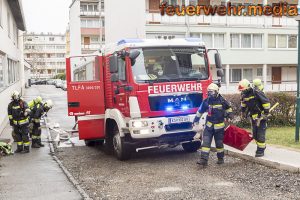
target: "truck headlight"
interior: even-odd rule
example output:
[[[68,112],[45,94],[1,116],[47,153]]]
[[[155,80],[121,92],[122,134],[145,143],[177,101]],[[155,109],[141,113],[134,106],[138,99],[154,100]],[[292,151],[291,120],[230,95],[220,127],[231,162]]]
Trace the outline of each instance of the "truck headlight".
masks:
[[[147,127],[148,126],[148,122],[146,121],[133,121],[132,123],[132,127],[137,128]]]

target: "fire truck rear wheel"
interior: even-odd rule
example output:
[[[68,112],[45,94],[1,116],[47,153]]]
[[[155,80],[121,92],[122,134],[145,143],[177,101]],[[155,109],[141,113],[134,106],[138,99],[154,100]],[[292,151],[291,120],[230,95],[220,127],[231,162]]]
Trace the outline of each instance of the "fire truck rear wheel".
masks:
[[[184,150],[185,151],[190,153],[195,152],[201,147],[201,142],[199,141],[193,141],[195,142],[183,143],[182,146]]]
[[[131,153],[130,149],[124,142],[124,138],[120,137],[120,133],[118,129],[119,128],[115,128],[114,130],[113,139],[113,144],[114,152],[116,156],[119,160],[126,160],[130,159]]]

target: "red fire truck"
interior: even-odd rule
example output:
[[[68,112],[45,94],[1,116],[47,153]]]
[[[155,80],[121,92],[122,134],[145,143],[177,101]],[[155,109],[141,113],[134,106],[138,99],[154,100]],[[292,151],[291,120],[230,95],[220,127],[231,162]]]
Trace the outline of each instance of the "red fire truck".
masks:
[[[105,142],[106,149],[113,151],[118,159],[123,160],[129,159],[132,152],[146,149],[166,147],[174,147],[180,144],[186,152],[195,152],[201,145],[200,141],[194,140],[195,133],[192,124],[196,112],[202,101],[206,97],[207,87],[212,81],[212,77],[207,51],[203,42],[194,38],[163,40],[143,39],[124,39],[113,45],[108,46],[98,55],[82,56],[67,58],[68,115],[77,117],[78,121],[79,138],[85,141],[88,146],[96,142],[101,144]],[[215,57],[218,77],[222,76],[222,68],[219,54],[216,52]]]

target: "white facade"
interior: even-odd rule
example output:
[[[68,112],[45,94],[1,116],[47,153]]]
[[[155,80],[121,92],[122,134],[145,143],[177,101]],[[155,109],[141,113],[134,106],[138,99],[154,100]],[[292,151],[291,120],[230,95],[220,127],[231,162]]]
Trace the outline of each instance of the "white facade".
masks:
[[[65,67],[66,45],[66,38],[64,34],[43,34],[25,33],[24,36],[24,59],[31,64],[32,69],[31,70],[31,78],[40,79],[45,79],[52,78],[56,75],[61,73],[65,73]]]
[[[127,38],[146,38],[145,27],[145,22],[146,18],[145,13],[145,1],[137,0],[124,1],[114,0],[105,0],[105,14],[106,18],[105,21],[106,26],[105,31],[105,37],[106,35],[105,42],[107,44],[114,43],[122,39]],[[134,8],[134,11],[129,11],[130,8]],[[123,9],[127,7],[129,9]]]
[[[178,16],[174,16],[170,17],[166,15],[162,16],[159,12],[159,6],[160,0],[146,0],[146,32],[148,38],[159,38],[164,39],[186,37],[198,37],[202,38],[208,48],[216,48],[220,50],[225,74],[222,92],[232,93],[237,92],[237,83],[244,78],[251,80],[259,78],[264,81],[266,91],[296,91],[297,44],[298,24],[293,17],[253,16],[207,16],[203,15],[190,17]],[[279,1],[273,0],[255,1],[253,0],[246,3],[263,4],[267,4],[278,3]],[[220,4],[220,1],[205,0],[206,5]],[[176,4],[181,5],[182,0],[167,0],[171,4]],[[210,55],[213,72],[215,72],[213,56],[212,52]],[[189,3],[194,5],[199,2],[196,0],[189,0]],[[245,3],[244,1],[236,0],[231,2],[240,4]],[[297,1],[286,1],[292,4],[297,4]]]
[[[202,38],[208,48],[215,48],[220,50],[225,74],[222,90],[228,93],[236,92],[237,84],[241,79],[246,78],[250,80],[257,78],[261,78],[264,82],[267,91],[296,91],[296,85],[297,47],[298,24],[293,17],[253,16],[233,16],[203,15],[190,17],[184,16],[162,16],[159,10],[159,5],[163,0],[150,0],[140,1],[135,5],[131,5],[132,1],[124,1],[124,6],[122,3],[109,0],[105,2],[105,25],[106,39],[114,41],[117,38],[113,35],[122,35],[126,38],[127,32],[132,33],[128,36],[137,38],[141,35],[133,32],[139,25],[141,21],[145,20],[147,38],[167,39],[189,37],[198,37]],[[166,0],[169,4],[176,5],[189,4],[220,5],[228,2],[228,0]],[[78,16],[79,11],[82,17],[87,15],[80,9],[84,0],[81,0],[80,6],[78,1],[74,1],[73,4],[77,4],[77,11],[70,6],[70,24],[79,24],[78,19],[74,20],[72,16]],[[251,0],[246,2],[249,3],[265,5],[281,2],[278,0]],[[83,42],[83,37],[79,40],[72,39],[72,34],[78,34],[79,27],[75,33],[70,30],[71,40],[71,44],[79,46],[79,41]],[[232,4],[237,5],[245,4],[244,0],[231,0]],[[215,72],[213,54],[209,53],[213,71]],[[297,0],[289,0],[288,3],[293,4],[298,4]],[[133,20],[125,20],[130,16]],[[112,9],[119,12],[113,12],[108,9]],[[135,12],[128,12],[129,8]],[[145,13],[139,12],[143,10],[147,11]]]
[[[90,54],[100,49],[101,49],[101,45],[105,39],[104,18],[104,0],[98,1],[100,0],[73,0],[69,8],[69,19],[70,41],[70,56],[75,56],[83,54]]]
[[[11,99],[10,94],[15,90],[23,93],[25,85],[24,84],[24,70],[22,36],[22,31],[25,31],[25,25],[22,8],[21,1],[15,0],[0,0],[0,66],[0,114],[0,134],[8,122],[7,111],[7,107]]]

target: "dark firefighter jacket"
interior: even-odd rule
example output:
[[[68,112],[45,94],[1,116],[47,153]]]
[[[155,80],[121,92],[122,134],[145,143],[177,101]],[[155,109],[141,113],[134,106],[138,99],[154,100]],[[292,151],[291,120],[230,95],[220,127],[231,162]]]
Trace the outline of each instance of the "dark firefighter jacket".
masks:
[[[266,114],[266,116],[269,112],[270,106],[270,102],[268,98],[265,95],[263,91],[258,90],[251,88],[241,96],[241,106],[242,112],[247,112],[254,120],[260,117],[262,113]]]
[[[42,105],[42,103],[38,103],[34,105],[31,111],[31,118],[34,123],[40,123],[40,119],[44,113],[43,103]]]
[[[21,99],[17,101],[13,101],[9,103],[8,108],[8,116],[11,124],[18,125],[28,125],[29,123],[29,118],[30,110],[28,107],[27,103]],[[27,116],[25,116],[25,113],[27,113]]]
[[[232,109],[229,103],[220,95],[217,96],[219,97],[213,98],[215,97],[210,97],[204,100],[198,110],[195,117],[194,122],[198,122],[203,114],[203,113],[208,112],[206,120],[206,125],[209,127],[214,126],[215,129],[225,128],[224,119],[227,117],[232,118]]]

